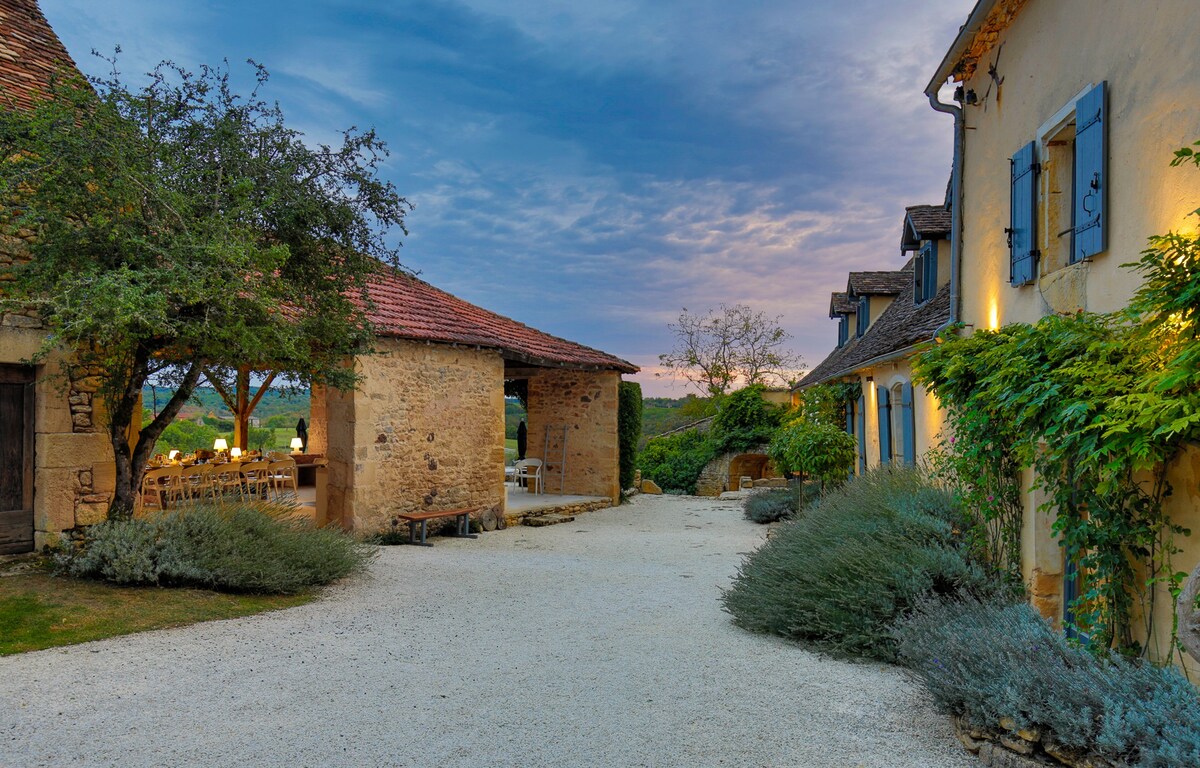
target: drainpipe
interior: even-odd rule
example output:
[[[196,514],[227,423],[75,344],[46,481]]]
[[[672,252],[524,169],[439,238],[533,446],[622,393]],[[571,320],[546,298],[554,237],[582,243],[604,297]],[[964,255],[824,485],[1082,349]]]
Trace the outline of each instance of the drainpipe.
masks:
[[[965,135],[965,124],[963,111],[960,106],[943,102],[938,99],[940,84],[936,87],[931,83],[925,92],[932,108],[936,111],[954,115],[954,142],[950,197],[952,218],[951,238],[950,313],[948,321],[934,331],[934,337],[959,320],[961,299],[960,292],[960,266],[963,240],[962,229],[962,172]]]

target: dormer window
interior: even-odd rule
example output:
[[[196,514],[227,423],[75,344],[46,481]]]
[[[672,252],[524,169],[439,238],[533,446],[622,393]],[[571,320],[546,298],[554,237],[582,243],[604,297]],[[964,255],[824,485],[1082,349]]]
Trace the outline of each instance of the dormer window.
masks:
[[[868,295],[861,295],[858,300],[856,336],[861,338],[866,332],[870,323],[870,307]]]
[[[914,258],[913,271],[914,303],[919,305],[925,303],[937,293],[938,257],[937,240],[926,241]]]

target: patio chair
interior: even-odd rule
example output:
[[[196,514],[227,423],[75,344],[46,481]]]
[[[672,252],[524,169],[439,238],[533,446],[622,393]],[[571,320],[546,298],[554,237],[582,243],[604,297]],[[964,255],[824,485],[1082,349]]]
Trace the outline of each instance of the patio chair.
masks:
[[[268,496],[272,483],[269,470],[269,461],[243,462],[240,467],[246,492],[252,495],[256,494],[260,500],[265,500]]]
[[[228,492],[236,491],[240,500],[245,500],[245,486],[244,479],[240,465],[232,462],[222,464],[212,465],[210,471],[210,481],[214,496],[218,501],[223,503]]]
[[[173,466],[148,470],[144,475],[142,485],[143,507],[156,506],[160,509],[166,509],[169,503],[179,500],[182,496],[181,473],[181,467]]]
[[[211,465],[197,464],[192,466],[186,466],[181,469],[181,498],[190,501],[203,501],[206,497],[215,498],[211,481]]]
[[[287,459],[274,460],[269,463],[268,474],[272,491],[277,499],[283,499],[288,489],[294,497],[298,497],[298,487],[296,462],[288,457]]]
[[[517,461],[514,465],[515,470],[514,477],[518,485],[525,484],[528,491],[531,482],[534,494],[539,494],[543,492],[542,481],[542,459],[530,458]]]

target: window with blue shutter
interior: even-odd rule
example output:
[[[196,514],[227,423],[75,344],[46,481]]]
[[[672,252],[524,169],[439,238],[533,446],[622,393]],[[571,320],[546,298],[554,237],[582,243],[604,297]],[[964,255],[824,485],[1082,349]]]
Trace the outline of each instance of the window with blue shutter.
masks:
[[[869,297],[865,295],[859,298],[858,307],[856,315],[857,323],[856,332],[856,336],[861,337],[866,333],[870,322],[869,309]]]
[[[925,289],[924,284],[925,278],[924,260],[925,256],[923,248],[914,258],[913,269],[913,278],[914,290],[913,300],[915,304],[919,304],[924,301]]]
[[[855,404],[853,400],[848,399],[843,403],[845,414],[845,428],[847,433],[853,437],[855,434],[855,417],[854,410]],[[852,464],[848,472],[849,477],[853,477],[855,473]]]
[[[865,403],[864,396],[860,395],[857,399],[856,407],[858,444],[859,466],[860,474],[866,473],[866,441],[865,418]]]
[[[914,303],[921,304],[932,298],[937,293],[937,241],[927,241],[921,248],[914,260]]]
[[[838,336],[838,346],[839,348],[843,346],[847,343],[849,336],[848,317],[845,315],[840,315],[839,319]]]
[[[1106,250],[1106,228],[1107,146],[1106,83],[1102,82],[1077,100],[1076,105],[1074,203],[1074,244],[1070,262],[1075,263]]]
[[[1010,283],[1014,286],[1022,286],[1035,281],[1038,251],[1036,247],[1036,189],[1038,165],[1036,161],[1035,142],[1031,142],[1019,150],[1011,159],[1011,187],[1010,226],[1006,230],[1010,254]]]
[[[890,396],[888,390],[882,386],[877,386],[878,410],[878,421],[880,452],[880,465],[886,465],[890,463],[892,451],[891,414]]]
[[[904,382],[902,389],[901,402],[901,424],[902,436],[901,440],[903,463],[910,466],[915,465],[916,461],[915,430],[915,415],[913,389],[911,382]]]

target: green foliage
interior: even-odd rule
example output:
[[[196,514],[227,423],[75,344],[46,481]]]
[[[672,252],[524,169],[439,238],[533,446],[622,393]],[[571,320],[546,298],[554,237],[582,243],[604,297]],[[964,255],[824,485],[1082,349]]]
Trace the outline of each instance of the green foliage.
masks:
[[[817,489],[812,486],[804,486],[798,482],[793,482],[786,488],[774,488],[756,491],[747,496],[743,506],[744,517],[754,523],[764,524],[776,522],[796,516],[801,510],[814,502],[818,495]]]
[[[670,435],[651,439],[638,458],[638,465],[641,469],[644,477],[657,483],[664,491],[691,494],[695,492],[696,482],[702,470],[716,455],[706,435],[695,430],[689,430]]]
[[[797,420],[779,430],[775,435],[768,448],[768,454],[777,469],[784,474],[799,474],[802,482],[808,479],[818,480],[823,487],[827,484],[841,484],[848,477],[857,456],[855,438],[846,432],[844,428],[828,422]]]
[[[1200,694],[1176,670],[1118,656],[1098,657],[1067,641],[1026,604],[1008,605],[971,600],[929,601],[896,627],[899,659],[917,673],[939,706],[978,728],[1004,733],[1000,719],[1012,719],[1015,729],[1038,729],[1043,738],[1121,766],[1200,766]]]
[[[506,397],[505,404],[505,436],[506,440],[516,440],[519,423],[527,417],[526,410],[519,400]]]
[[[166,453],[172,449],[177,449],[185,453],[192,453],[197,450],[206,449],[211,450],[215,439],[221,434],[215,429],[207,425],[201,425],[191,421],[182,420],[173,422],[164,429],[156,447],[156,453]]]
[[[760,385],[751,385],[720,399],[719,408],[709,433],[709,440],[715,455],[731,451],[745,451],[770,441],[780,424],[785,409],[765,401],[762,396],[764,387]]]
[[[1073,607],[1078,624],[1091,633],[1097,648],[1113,646],[1132,654],[1143,650],[1133,640],[1134,619],[1144,616],[1153,637],[1152,586],[1162,582],[1175,591],[1182,576],[1170,566],[1174,536],[1188,533],[1167,519],[1162,508],[1171,491],[1164,472],[1185,441],[1200,438],[1200,352],[1197,323],[1200,298],[1200,236],[1172,233],[1151,238],[1138,263],[1124,265],[1140,272],[1144,281],[1126,311],[1103,315],[1048,316],[1034,325],[1016,324],[959,338],[951,334],[914,360],[914,378],[933,391],[946,409],[956,442],[942,459],[976,513],[991,524],[992,534],[1006,540],[992,550],[1014,570],[1018,552],[1020,498],[1015,476],[1021,468],[1034,467],[1067,554],[1086,575],[1086,588]],[[1191,149],[1177,151],[1176,165],[1196,159]]]
[[[27,110],[0,110],[0,193],[15,218],[10,223],[37,232],[29,263],[14,266],[0,306],[33,304],[48,325],[42,355],[67,347],[83,371],[101,375],[118,478],[110,516],[130,515],[142,473],[156,440],[194,390],[203,370],[257,362],[268,349],[272,366],[293,372],[300,382],[352,387],[357,377],[345,358],[370,348],[374,336],[361,302],[369,276],[398,261],[397,245],[387,230],[402,227],[409,204],[377,175],[387,150],[372,132],[346,132],[338,148],[306,141],[286,125],[279,107],[258,96],[267,74],[256,67],[257,88],[245,98],[232,90],[227,71],[204,67],[195,75],[167,62],[158,66],[138,89],[121,82],[114,63],[111,77],[86,82],[64,77],[55,84],[53,97]],[[131,447],[126,439],[138,411],[143,384],[166,379],[176,392]]]
[[[827,424],[844,428],[847,403],[855,401],[862,394],[861,385],[857,380],[853,382],[830,382],[807,388],[802,392],[797,417],[811,423]]]
[[[619,456],[619,481],[621,490],[632,487],[636,468],[638,443],[642,430],[642,410],[643,404],[640,383],[622,381],[619,386],[618,395],[618,434]]]
[[[723,603],[737,625],[752,631],[768,632],[812,644],[817,648],[841,654],[891,660],[895,654],[895,641],[887,627],[926,597],[990,592],[996,583],[993,574],[974,558],[961,533],[966,517],[952,494],[930,482],[920,471],[910,468],[891,468],[874,471],[830,492],[798,518],[785,524],[758,550],[745,559]]]
[[[348,535],[332,529],[315,529],[306,521],[295,520],[293,507],[270,503],[253,503],[225,507],[202,505],[137,519],[106,522],[87,528],[81,548],[60,556],[59,569],[73,576],[99,579],[127,585],[197,586],[221,591],[290,594],[327,583],[364,569],[371,553]]]

